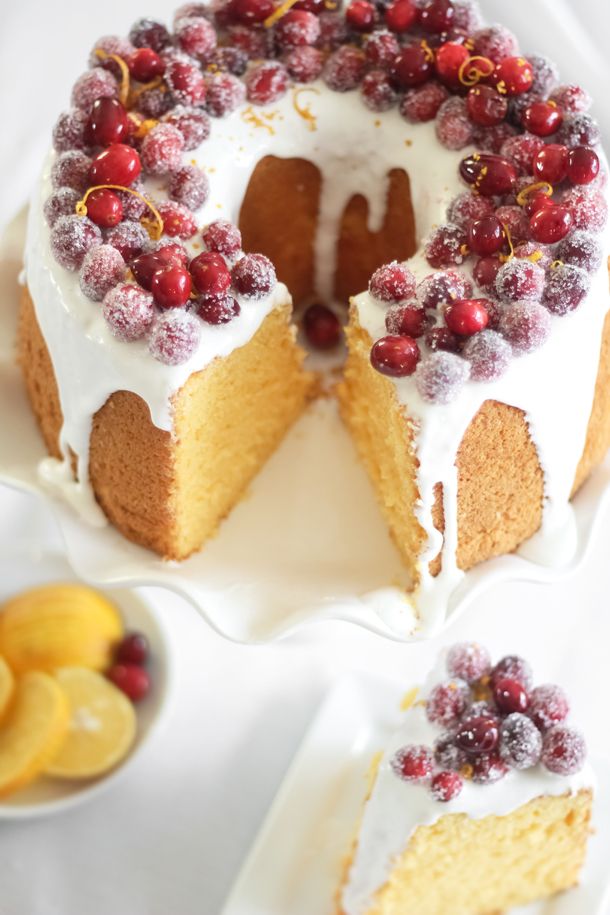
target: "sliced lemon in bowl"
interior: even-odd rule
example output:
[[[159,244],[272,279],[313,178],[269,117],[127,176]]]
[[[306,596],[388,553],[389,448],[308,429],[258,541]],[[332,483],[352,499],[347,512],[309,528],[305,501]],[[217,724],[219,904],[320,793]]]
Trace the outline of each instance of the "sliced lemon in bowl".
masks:
[[[0,722],[8,710],[8,709],[14,690],[14,677],[6,661],[0,655]]]
[[[68,702],[64,693],[53,677],[45,673],[34,671],[26,674],[17,680],[9,710],[0,727],[0,797],[5,796],[33,781],[45,768],[58,751],[66,735],[70,718]]]
[[[118,765],[127,755],[132,747],[136,736],[136,717],[133,706],[123,693],[102,675],[90,669],[74,667],[64,667],[56,671],[56,681],[66,697],[70,711],[70,722],[66,738],[57,754],[47,766],[44,773],[57,778],[70,779],[86,779],[101,776]]]

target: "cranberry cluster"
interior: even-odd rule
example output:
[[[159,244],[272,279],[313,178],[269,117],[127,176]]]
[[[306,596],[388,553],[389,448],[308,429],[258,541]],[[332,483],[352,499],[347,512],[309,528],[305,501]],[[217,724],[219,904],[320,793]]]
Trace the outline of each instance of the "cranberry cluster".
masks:
[[[114,655],[114,662],[106,673],[107,678],[128,697],[134,703],[140,702],[149,692],[151,684],[150,676],[146,668],[150,653],[148,640],[144,634],[139,632],[129,632],[117,646]]]
[[[539,764],[556,775],[569,776],[581,770],[586,757],[586,747],[582,734],[565,724],[569,711],[568,700],[559,686],[548,684],[533,687],[532,671],[527,661],[517,656],[505,656],[493,667],[488,651],[477,643],[459,643],[450,648],[447,657],[448,679],[436,685],[431,691],[425,704],[426,717],[442,731],[433,746],[411,745],[399,749],[392,760],[393,771],[403,780],[426,784],[435,800],[448,801],[458,796],[466,780],[483,785],[498,781],[512,769],[523,770]]]

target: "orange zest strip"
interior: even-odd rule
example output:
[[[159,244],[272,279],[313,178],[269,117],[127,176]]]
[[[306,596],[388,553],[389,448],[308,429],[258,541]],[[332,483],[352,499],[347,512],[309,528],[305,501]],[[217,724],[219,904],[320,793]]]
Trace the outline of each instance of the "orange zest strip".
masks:
[[[507,225],[503,223],[503,227],[505,236],[509,249],[509,254],[505,255],[500,255],[499,259],[503,263],[505,263],[513,259],[514,259],[514,248],[510,231]]]
[[[155,119],[144,119],[140,118],[132,112],[128,112],[128,116],[134,125],[135,129],[132,135],[138,139],[142,138],[160,122]]]
[[[434,62],[435,58],[435,53],[424,38],[420,43],[421,48],[424,50],[425,58],[428,62]]]
[[[161,92],[167,92],[168,90],[162,76],[158,76],[150,82],[141,84],[136,88],[132,88],[128,96],[129,107],[133,107],[139,98],[145,91],[159,88]]]
[[[564,265],[563,261],[557,259],[552,262],[549,269],[553,270],[557,269],[559,267]]]
[[[117,55],[113,54],[109,54],[100,48],[96,48],[95,54],[100,60],[113,59],[118,65],[121,72],[121,84],[119,92],[119,100],[126,108],[129,97],[130,89],[130,76],[128,67],[124,59]]]
[[[104,184],[91,187],[86,191],[82,199],[77,202],[75,206],[75,211],[77,215],[83,217],[87,216],[87,199],[93,191],[104,189],[119,190],[135,196],[145,203],[148,208],[152,211],[154,218],[142,216],[140,222],[146,230],[152,240],[157,240],[162,236],[164,227],[163,220],[159,212],[156,208],[145,196],[131,188],[113,184]]]
[[[300,105],[299,99],[302,94],[308,92],[320,95],[319,90],[313,87],[300,87],[293,90],[293,105],[295,110],[307,123],[307,129],[312,132],[317,129],[317,120],[315,116],[312,112],[309,104]]]
[[[491,76],[495,68],[494,63],[488,58],[480,56],[473,56],[466,59],[459,68],[458,74],[458,78],[461,84],[468,87],[474,86],[482,79]]]
[[[271,28],[298,0],[284,0],[274,11],[271,15],[264,20],[264,24],[265,28]]]
[[[527,203],[530,196],[537,192],[541,193],[548,197],[552,196],[554,189],[550,183],[542,181],[529,185],[521,190],[517,196],[516,201],[519,206],[523,206]]]

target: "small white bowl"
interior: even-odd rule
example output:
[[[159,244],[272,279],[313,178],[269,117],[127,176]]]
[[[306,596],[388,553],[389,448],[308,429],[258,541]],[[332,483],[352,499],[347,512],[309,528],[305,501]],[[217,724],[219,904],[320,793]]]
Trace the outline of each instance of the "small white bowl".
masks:
[[[116,782],[133,765],[162,719],[170,692],[171,669],[166,637],[156,611],[132,591],[120,589],[100,589],[119,609],[127,630],[135,630],[145,634],[150,644],[150,659],[148,667],[151,677],[151,687],[149,695],[136,706],[137,732],[135,743],[127,757],[114,769],[99,778],[83,781],[71,781],[41,777],[31,784],[0,801],[0,820],[28,819],[57,813],[74,807],[98,795]],[[48,582],[77,580],[64,558],[57,554],[5,554],[0,555],[0,603],[10,596],[28,588]]]

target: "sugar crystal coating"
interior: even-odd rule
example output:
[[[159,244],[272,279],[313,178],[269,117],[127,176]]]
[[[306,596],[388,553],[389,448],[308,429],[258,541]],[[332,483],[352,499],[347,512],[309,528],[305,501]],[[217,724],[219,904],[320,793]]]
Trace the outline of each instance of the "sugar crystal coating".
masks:
[[[463,787],[463,781],[461,777],[458,773],[451,771],[443,771],[433,776],[430,788],[430,793],[434,800],[441,802],[448,802],[459,795]]]
[[[374,272],[369,282],[369,291],[373,297],[383,302],[396,303],[404,301],[413,297],[416,289],[416,280],[414,275],[406,266],[395,261],[380,267]]]
[[[123,342],[130,342],[141,338],[146,335],[152,324],[155,314],[153,299],[152,295],[136,284],[126,283],[121,283],[110,290],[103,299],[102,312],[112,334],[119,340]]]
[[[102,243],[102,235],[100,229],[88,218],[75,215],[65,215],[58,218],[51,231],[50,242],[51,250],[55,259],[60,265],[69,270],[74,271],[79,269],[88,251]]]
[[[450,352],[436,351],[421,361],[415,373],[415,381],[418,392],[424,401],[446,405],[455,399],[470,376],[470,367],[468,362],[457,355]]]
[[[75,208],[81,196],[80,192],[68,187],[61,187],[53,192],[45,202],[44,207],[44,215],[51,228],[60,217],[75,214]]]
[[[470,364],[470,376],[473,381],[480,381],[489,382],[501,377],[507,370],[511,360],[512,352],[510,345],[500,334],[493,330],[483,330],[470,338],[466,343],[462,351],[462,355]]]
[[[190,359],[196,351],[201,338],[201,322],[190,312],[175,308],[164,312],[156,318],[149,336],[149,350],[153,357],[163,364],[173,366],[182,364]]]
[[[165,233],[173,238],[179,238],[183,240],[187,240],[193,237],[197,230],[197,222],[191,210],[183,204],[172,200],[159,204],[158,209],[162,219]]]
[[[559,244],[556,253],[558,260],[581,268],[590,273],[596,272],[601,265],[603,258],[603,252],[601,244],[593,234],[582,230],[575,230]]]
[[[447,218],[450,223],[465,228],[471,222],[494,214],[494,206],[493,201],[486,197],[474,194],[469,191],[464,191],[452,200],[447,210]]]
[[[452,150],[459,150],[469,145],[473,139],[474,126],[467,113],[465,100],[456,96],[451,96],[439,106],[436,121],[436,134],[439,141],[445,148]]]
[[[554,684],[544,684],[536,687],[531,693],[528,714],[542,732],[561,722],[569,715],[569,703],[564,691],[558,686]]]
[[[286,69],[280,62],[266,61],[250,69],[246,76],[246,94],[249,101],[256,104],[265,105],[275,102],[286,92],[288,85],[288,74]]]
[[[534,765],[539,761],[542,750],[542,735],[532,720],[522,713],[515,712],[507,716],[502,723],[500,738],[500,754],[502,758],[511,768],[522,769],[528,768]]]
[[[405,781],[414,782],[420,782],[430,777],[433,770],[433,759],[431,750],[427,747],[423,745],[410,745],[402,748],[397,751],[391,763],[392,769],[397,776]]]
[[[431,81],[422,85],[407,90],[403,96],[400,105],[400,113],[409,123],[421,123],[434,120],[443,104],[449,97],[449,91],[440,83]]]
[[[555,774],[566,776],[574,774],[583,767],[586,756],[586,746],[583,736],[575,729],[562,725],[557,725],[545,733],[542,751],[542,763],[547,769]]]
[[[492,671],[492,685],[502,679],[508,679],[517,680],[527,691],[531,688],[533,681],[533,674],[530,664],[523,658],[517,655],[506,655],[497,662]]]
[[[504,302],[535,302],[540,300],[544,289],[545,279],[545,271],[536,263],[529,261],[514,258],[502,266],[498,272],[495,284],[497,296]]]
[[[217,325],[228,323],[240,314],[241,310],[239,304],[234,297],[227,293],[218,295],[204,295],[199,297],[194,304],[194,308],[201,319],[208,324]]]
[[[431,690],[426,703],[426,713],[428,720],[444,728],[448,728],[456,725],[467,708],[469,697],[467,682],[455,677],[437,685]]]
[[[235,225],[227,220],[222,219],[218,219],[209,224],[202,232],[203,241],[206,249],[220,253],[229,258],[232,258],[241,251],[242,241],[241,233]]]
[[[210,76],[207,81],[206,110],[215,117],[223,117],[233,111],[243,103],[246,93],[245,87],[242,81],[230,73],[217,73]]]
[[[184,146],[184,139],[178,128],[168,123],[159,123],[143,139],[140,151],[142,164],[145,170],[154,175],[162,175],[172,171],[179,167]]]
[[[74,85],[71,99],[73,106],[88,112],[96,99],[103,97],[118,97],[118,83],[112,73],[100,67],[95,67],[81,75]]]
[[[577,308],[586,296],[590,285],[589,275],[582,268],[569,264],[561,264],[550,270],[544,290],[543,305],[554,315],[563,316]]]
[[[446,665],[450,675],[461,679],[470,684],[489,673],[491,669],[491,658],[487,649],[478,642],[464,642],[453,645],[448,651]]]
[[[363,78],[366,67],[366,59],[363,51],[353,46],[343,45],[333,52],[327,60],[323,70],[322,77],[327,86],[337,92],[347,92],[356,88]]]
[[[514,352],[519,355],[533,352],[546,342],[551,330],[551,319],[548,310],[539,304],[532,302],[516,302],[504,308],[500,320],[500,331],[512,346]]]
[[[324,61],[323,53],[317,48],[308,45],[295,48],[285,56],[284,61],[288,73],[296,82],[303,83],[311,82],[318,78],[322,72]]]
[[[233,286],[238,293],[247,298],[260,299],[269,294],[276,284],[276,275],[274,266],[268,258],[261,254],[246,254],[233,266],[232,275]]]
[[[73,149],[62,153],[55,159],[51,172],[52,183],[54,188],[68,187],[78,191],[84,191],[89,185],[89,171],[92,159],[81,150]]]
[[[210,120],[206,113],[200,109],[186,105],[177,105],[163,116],[163,122],[170,124],[181,132],[183,139],[185,152],[195,149],[209,136],[211,128]]]
[[[142,253],[148,247],[149,239],[147,232],[141,224],[135,221],[125,220],[106,232],[106,242],[116,248],[121,254],[126,262],[128,262]]]
[[[94,301],[102,301],[106,294],[116,285],[124,279],[126,271],[126,266],[122,256],[113,246],[102,244],[89,250],[85,256],[80,270],[79,281],[81,290],[86,296]]]
[[[181,49],[191,56],[201,60],[207,58],[215,48],[217,43],[216,31],[210,22],[204,17],[191,16],[178,19],[175,23],[174,32],[175,38]]]
[[[82,149],[87,145],[85,139],[85,129],[87,122],[87,114],[79,108],[74,108],[69,111],[62,113],[59,117],[53,129],[53,144],[57,152],[61,153],[72,149]]]
[[[206,174],[199,167],[192,165],[183,165],[171,174],[168,187],[169,193],[172,199],[185,206],[190,210],[197,210],[205,203],[209,194],[209,181]]]

